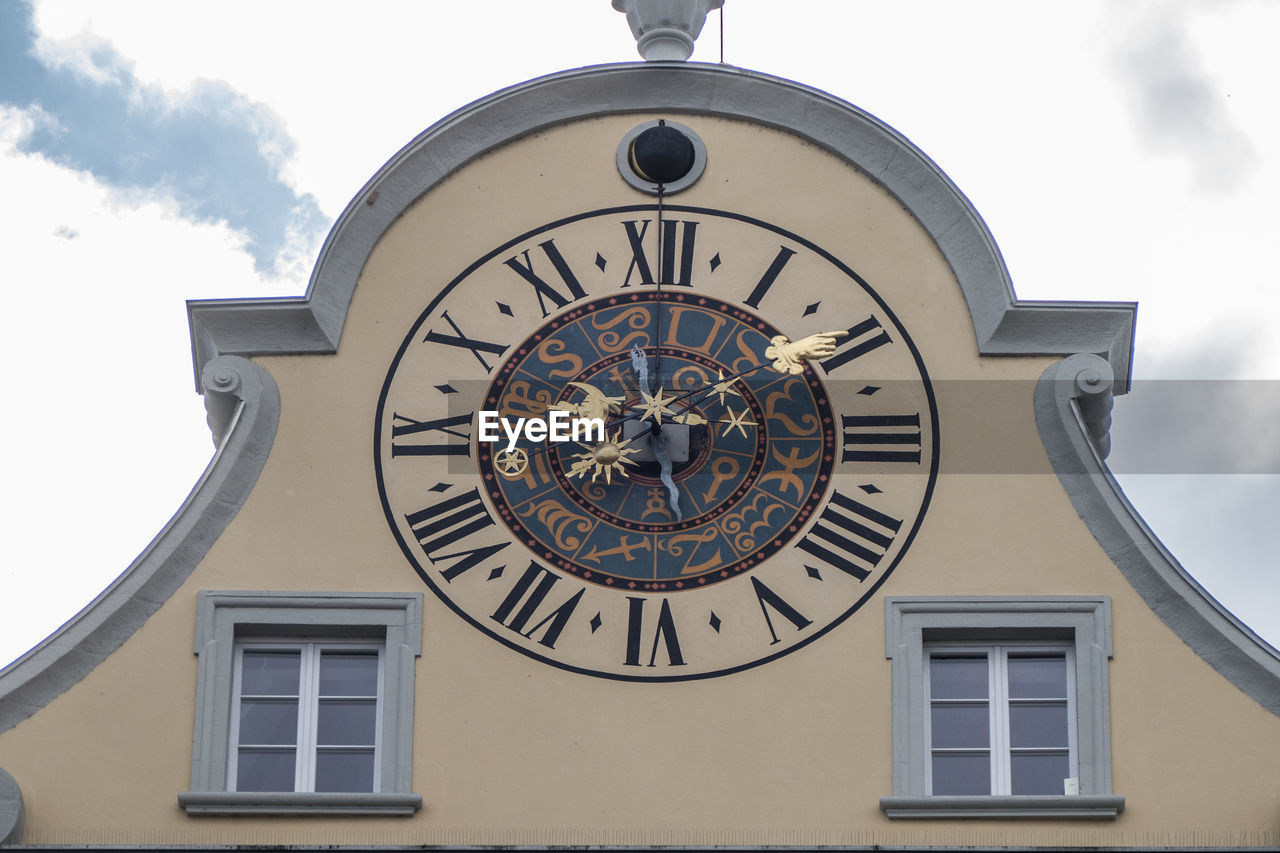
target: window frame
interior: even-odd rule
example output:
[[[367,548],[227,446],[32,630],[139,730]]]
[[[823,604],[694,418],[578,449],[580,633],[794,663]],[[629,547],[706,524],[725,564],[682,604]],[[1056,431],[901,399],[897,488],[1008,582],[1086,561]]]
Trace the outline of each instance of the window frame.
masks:
[[[892,661],[893,795],[881,798],[880,806],[889,818],[1114,818],[1124,808],[1124,798],[1111,793],[1108,662],[1112,658],[1110,600],[1107,596],[893,596],[886,598],[886,656]],[[1074,690],[1075,768],[1080,793],[1072,795],[928,795],[929,734],[927,686],[927,653],[933,648],[1004,644],[1029,646],[1046,642],[1070,648],[1075,664],[1068,691]]]
[[[1069,642],[1049,640],[1022,640],[985,643],[929,642],[924,643],[925,669],[923,687],[923,701],[930,718],[925,725],[925,790],[927,796],[940,796],[933,793],[933,738],[932,711],[935,701],[931,691],[932,662],[935,658],[952,659],[982,654],[987,661],[988,685],[984,701],[988,707],[989,737],[987,749],[991,796],[1011,796],[1012,779],[1011,758],[1019,748],[1012,745],[1010,735],[1011,706],[1018,701],[1064,701],[1067,714],[1067,728],[1068,778],[1078,779],[1079,760],[1076,715],[1074,648]],[[1018,700],[1008,694],[1008,660],[1014,658],[1062,654],[1066,667],[1064,697]],[[962,702],[976,700],[936,700]]]
[[[265,591],[201,591],[198,596],[195,647],[198,663],[191,788],[177,797],[188,816],[240,814],[411,815],[421,807],[422,796],[411,792],[413,711],[415,658],[422,653],[422,593],[271,592]],[[237,682],[236,651],[246,642],[272,642],[299,644],[303,642],[380,644],[381,648],[378,761],[373,792],[254,792],[233,790],[231,751],[237,746],[232,738]]]
[[[296,696],[298,711],[294,745],[294,793],[315,793],[318,753],[330,747],[318,743],[319,708],[324,698],[319,691],[320,658],[327,653],[375,652],[377,669],[374,695],[356,698],[373,701],[376,707],[373,744],[359,745],[361,749],[373,749],[373,774],[370,791],[345,793],[380,793],[380,773],[382,750],[382,709],[385,703],[385,644],[375,639],[357,640],[304,637],[295,639],[247,637],[237,638],[234,651],[232,701],[228,742],[227,791],[238,791],[238,762],[244,744],[240,742],[241,704],[245,698],[242,687],[244,654],[266,651],[299,651],[299,692]]]

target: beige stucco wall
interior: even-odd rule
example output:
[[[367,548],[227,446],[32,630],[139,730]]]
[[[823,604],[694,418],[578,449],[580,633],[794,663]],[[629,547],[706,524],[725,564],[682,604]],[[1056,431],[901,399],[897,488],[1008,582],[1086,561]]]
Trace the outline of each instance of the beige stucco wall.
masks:
[[[259,359],[281,387],[282,411],[275,447],[252,495],[189,581],[131,639],[73,688],[0,738],[0,764],[21,784],[27,809],[25,843],[344,844],[507,843],[1212,844],[1280,843],[1279,721],[1217,674],[1153,615],[1102,552],[1051,473],[1036,432],[1031,403],[1034,382],[1050,358],[979,358],[965,303],[942,257],[910,215],[866,177],[780,132],[719,120],[687,118],[712,151],[706,175],[677,202],[747,212],[804,235],[847,261],[887,300],[913,335],[938,390],[943,467],[927,517],[910,552],[874,600],[821,640],[765,666],[721,678],[677,684],[622,683],[560,671],[509,650],[469,627],[426,590],[389,534],[374,480],[370,449],[377,396],[393,354],[430,292],[502,240],[575,211],[649,201],[619,180],[612,157],[618,139],[646,115],[587,121],[523,140],[467,166],[392,226],[359,281],[337,355]],[[413,818],[191,818],[176,803],[189,784],[196,661],[192,648],[197,591],[235,589],[425,591],[423,656],[418,660],[413,779],[425,807]],[[1127,799],[1116,821],[888,821],[877,805],[891,791],[890,674],[884,643],[884,595],[1110,595],[1113,603],[1114,657],[1110,669],[1113,790]]]

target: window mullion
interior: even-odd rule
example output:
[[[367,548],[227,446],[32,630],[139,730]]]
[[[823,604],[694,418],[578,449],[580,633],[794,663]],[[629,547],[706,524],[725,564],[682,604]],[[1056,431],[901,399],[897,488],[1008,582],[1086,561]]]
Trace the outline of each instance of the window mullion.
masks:
[[[315,643],[305,643],[302,647],[302,663],[300,677],[295,791],[310,792],[315,789],[315,757],[318,708],[318,685],[319,655]]]
[[[1065,697],[1067,701],[1069,772],[1079,785],[1080,774],[1080,761],[1078,751],[1078,725],[1076,697],[1076,664],[1074,648],[1068,647],[1064,654],[1067,672]],[[1077,793],[1087,793],[1083,789]]]
[[[228,742],[227,773],[227,790],[235,790],[238,770],[242,683],[243,647],[237,645],[234,649],[232,688],[232,704]]]
[[[1010,739],[1010,722],[1008,694],[1007,649],[1001,646],[994,646],[991,651],[991,692],[992,736],[993,794],[1006,795],[1011,794]]]
[[[383,733],[383,713],[378,713],[375,722],[374,749],[374,776],[371,789],[376,793],[381,791],[382,747]],[[386,646],[377,648],[378,670],[375,704],[378,709],[385,709],[384,690],[386,675]]]

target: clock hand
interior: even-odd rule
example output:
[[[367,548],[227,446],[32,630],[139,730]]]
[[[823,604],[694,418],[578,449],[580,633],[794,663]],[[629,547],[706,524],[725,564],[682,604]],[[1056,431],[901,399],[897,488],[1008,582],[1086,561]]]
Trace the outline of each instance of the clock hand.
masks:
[[[672,462],[667,451],[667,440],[661,429],[660,425],[655,425],[649,435],[650,446],[660,466],[660,479],[667,490],[669,505],[677,521],[682,521],[682,513],[679,506],[679,492],[672,478]]]
[[[652,392],[654,389],[650,386],[648,376],[647,356],[641,348],[637,345],[633,345],[630,351],[630,356],[633,370],[636,374],[639,387],[644,391]]]
[[[664,184],[660,181],[657,185],[657,208],[658,268],[656,295],[654,307],[654,331],[653,344],[655,352],[654,367],[654,385],[648,388],[650,393],[655,392],[655,387],[660,388],[662,383],[660,366],[661,354],[660,348],[661,334],[661,320],[663,301],[663,251],[664,225],[663,218]],[[659,119],[659,126],[665,125],[665,120]]]
[[[671,398],[666,398],[661,391],[649,399],[656,403],[661,401],[655,417],[660,417],[662,410],[672,414],[672,419],[687,418],[684,422],[693,427],[702,421],[698,416],[690,411],[714,394],[718,393],[716,389],[722,384],[728,383],[766,367],[770,366],[770,362],[764,360],[725,378],[715,386],[706,386],[681,393]],[[606,422],[606,430],[611,431],[630,421],[640,420],[648,416],[650,407],[646,406],[643,411],[634,411],[630,414],[618,417]],[[529,449],[529,457],[533,458],[552,449],[554,445],[546,443],[539,447]],[[672,407],[690,400],[682,409],[673,411]],[[633,359],[638,348],[633,347],[632,353]],[[641,351],[640,359],[646,358]]]
[[[848,331],[834,331],[810,335],[792,343],[786,336],[780,335],[774,337],[765,351],[765,357],[774,360],[771,367],[781,373],[800,374],[803,370],[803,361],[826,358],[834,354],[836,346],[834,339],[847,336]]]
[[[660,419],[662,410],[673,413],[673,419],[688,416],[692,409],[712,396],[735,392],[726,389],[733,381],[767,367],[781,373],[800,374],[803,370],[803,362],[825,358],[835,353],[835,339],[848,335],[844,330],[810,335],[792,343],[787,336],[780,335],[773,337],[764,354],[767,360],[756,363],[727,377],[720,373],[716,384],[684,392],[669,399],[663,397],[661,389],[652,396],[642,393],[649,398],[645,410],[620,417],[606,423],[606,429],[614,429],[631,420],[643,419],[653,413],[655,420]],[[641,379],[642,389],[647,376],[647,356],[637,345],[630,352],[633,367]],[[549,442],[529,453],[534,457],[550,450],[552,446]],[[614,411],[614,399],[597,392],[608,404],[608,411]],[[661,405],[656,413],[649,411],[659,400]],[[670,407],[690,401],[676,412]],[[594,390],[593,386],[581,383]]]

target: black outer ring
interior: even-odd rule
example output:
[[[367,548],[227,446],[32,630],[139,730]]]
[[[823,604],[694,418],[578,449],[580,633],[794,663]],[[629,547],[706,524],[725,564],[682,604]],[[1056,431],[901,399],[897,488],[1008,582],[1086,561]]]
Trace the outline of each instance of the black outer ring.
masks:
[[[639,204],[587,211],[544,224],[503,243],[472,263],[440,290],[415,321],[396,352],[378,397],[373,435],[373,458],[379,497],[393,535],[409,563],[441,601],[473,627],[507,647],[540,662],[578,674],[629,682],[674,682],[700,680],[733,674],[768,663],[807,646],[840,625],[874,596],[907,554],[926,516],[937,480],[940,444],[936,396],[918,348],[887,303],[865,280],[835,256],[808,240],[773,224],[739,213],[686,205],[664,204],[664,211],[709,215],[742,222],[777,234],[800,245],[820,256],[858,284],[879,307],[908,348],[919,372],[929,406],[931,464],[928,483],[914,523],[907,532],[893,561],[859,599],[844,612],[803,640],[769,655],[731,667],[704,673],[637,675],[592,670],[541,655],[510,640],[476,619],[451,600],[423,568],[399,530],[387,498],[380,453],[386,400],[397,368],[409,346],[416,341],[420,329],[452,289],[493,258],[532,238],[580,220],[609,215],[657,211],[657,204]]]

